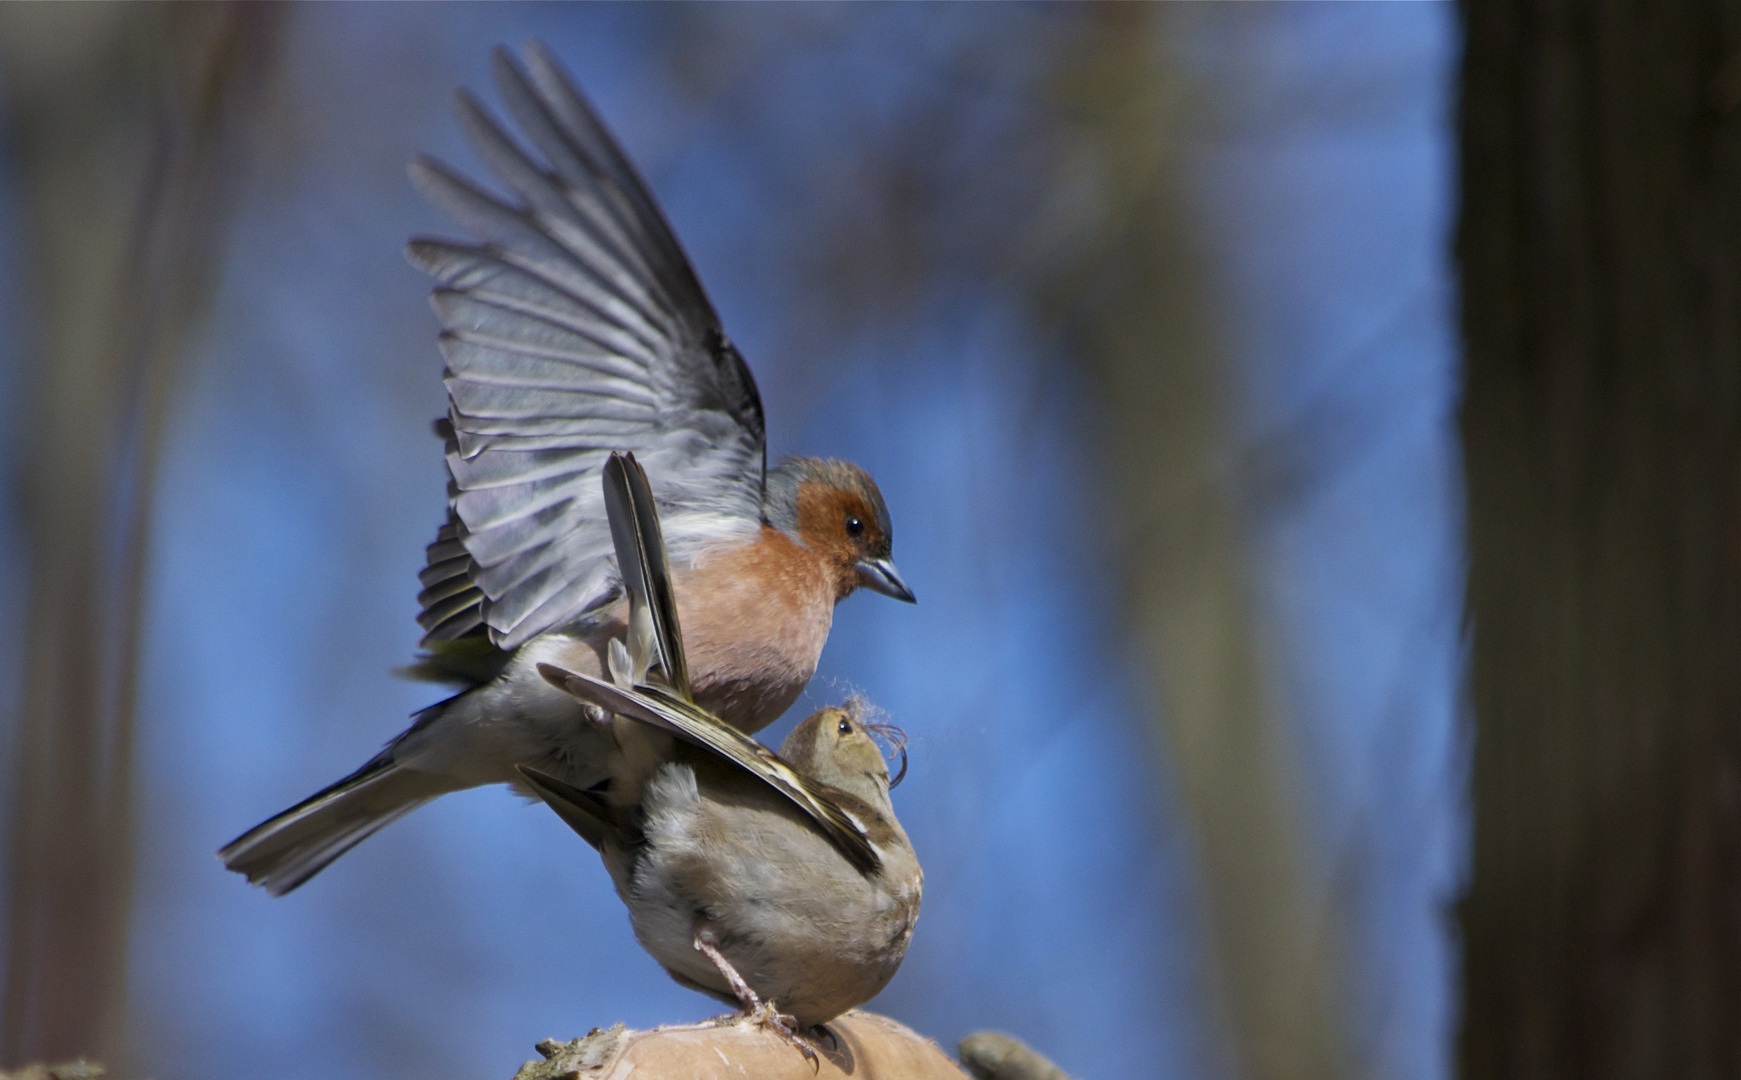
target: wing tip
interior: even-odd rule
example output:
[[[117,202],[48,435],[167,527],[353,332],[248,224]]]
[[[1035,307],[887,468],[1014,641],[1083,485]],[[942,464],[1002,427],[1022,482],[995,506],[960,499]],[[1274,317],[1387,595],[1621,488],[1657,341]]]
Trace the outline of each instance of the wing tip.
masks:
[[[550,685],[565,692],[572,693],[570,687],[574,679],[573,673],[556,665],[545,662],[539,662],[536,666],[537,673]]]

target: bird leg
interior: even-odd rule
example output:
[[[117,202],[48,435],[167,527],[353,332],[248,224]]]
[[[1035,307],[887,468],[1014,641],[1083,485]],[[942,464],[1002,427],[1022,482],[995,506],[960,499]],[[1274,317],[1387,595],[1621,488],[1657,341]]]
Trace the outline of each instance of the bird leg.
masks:
[[[703,930],[694,937],[693,946],[711,961],[727,981],[740,1004],[744,1017],[798,1050],[819,1071],[819,1061],[815,1047],[799,1032],[794,1018],[778,1011],[771,1002],[763,1002],[714,944],[710,934]]]

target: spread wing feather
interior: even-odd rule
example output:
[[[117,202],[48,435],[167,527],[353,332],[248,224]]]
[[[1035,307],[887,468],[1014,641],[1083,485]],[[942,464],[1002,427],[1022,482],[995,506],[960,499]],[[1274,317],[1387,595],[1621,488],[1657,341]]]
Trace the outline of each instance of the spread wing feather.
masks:
[[[751,535],[759,528],[765,469],[765,435],[759,396],[747,367],[730,343],[674,235],[625,156],[545,48],[532,43],[521,65],[499,48],[493,65],[502,98],[531,151],[515,141],[470,94],[460,93],[456,107],[462,128],[484,164],[510,194],[504,201],[427,158],[412,163],[413,180],[476,241],[414,240],[408,257],[437,280],[432,303],[440,322],[451,430],[446,457],[453,482],[449,521],[429,549],[419,619],[429,648],[484,629],[499,648],[512,649],[540,632],[568,625],[620,594],[598,473],[613,450],[632,451],[660,481],[651,488],[673,556],[684,559],[709,540]]]
[[[426,567],[418,576],[425,590],[419,594],[420,622],[429,637],[444,640],[457,639],[481,626],[484,595],[471,580],[471,558],[458,538],[461,525],[450,506],[447,523],[438,531],[437,540],[426,548]]]

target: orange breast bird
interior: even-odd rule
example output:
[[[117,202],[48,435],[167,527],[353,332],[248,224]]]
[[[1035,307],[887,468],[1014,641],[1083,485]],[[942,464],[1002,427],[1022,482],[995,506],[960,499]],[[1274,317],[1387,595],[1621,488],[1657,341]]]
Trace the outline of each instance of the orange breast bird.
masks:
[[[653,478],[696,702],[747,733],[760,730],[793,704],[816,669],[836,604],[861,586],[910,603],[915,599],[890,560],[892,529],[882,494],[865,471],[848,462],[794,456],[767,468],[763,408],[750,370],[731,343],[670,227],[625,155],[547,49],[533,43],[522,66],[503,48],[492,57],[500,93],[533,157],[464,90],[458,96],[458,118],[473,147],[516,201],[503,201],[428,158],[412,163],[412,179],[476,241],[413,240],[408,257],[438,281],[431,301],[440,320],[449,413],[438,425],[451,478],[448,519],[428,551],[420,599],[424,654],[413,673],[466,686],[461,693],[416,715],[413,725],[355,773],[242,835],[218,853],[226,866],[276,895],[291,891],[383,825],[442,793],[490,783],[521,784],[520,765],[584,790],[608,777],[614,747],[584,706],[540,677],[539,663],[603,677],[606,641],[622,633],[625,608],[598,476],[611,451],[632,451]]]

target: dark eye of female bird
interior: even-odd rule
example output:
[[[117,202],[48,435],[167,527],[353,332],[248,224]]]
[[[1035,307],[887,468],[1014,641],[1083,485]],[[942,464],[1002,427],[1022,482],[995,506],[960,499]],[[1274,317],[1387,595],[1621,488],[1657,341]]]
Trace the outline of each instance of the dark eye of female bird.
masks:
[[[852,725],[848,720],[843,719],[839,721],[837,728],[838,733],[842,735],[847,735],[851,734],[853,730]]]
[[[848,535],[855,538],[861,535],[864,531],[864,525],[860,518],[854,516],[850,516],[846,518],[845,527]]]

